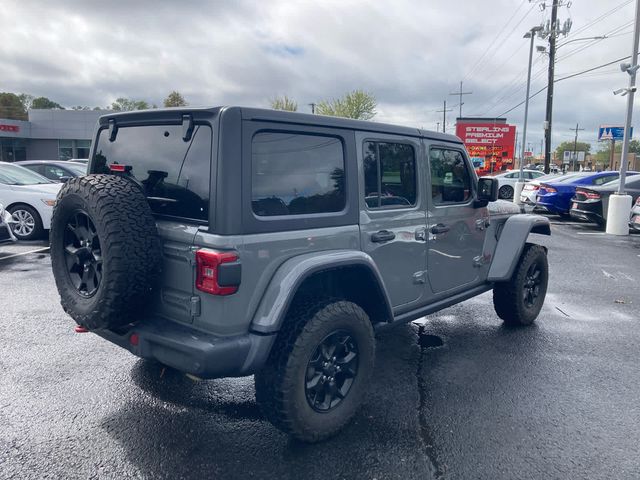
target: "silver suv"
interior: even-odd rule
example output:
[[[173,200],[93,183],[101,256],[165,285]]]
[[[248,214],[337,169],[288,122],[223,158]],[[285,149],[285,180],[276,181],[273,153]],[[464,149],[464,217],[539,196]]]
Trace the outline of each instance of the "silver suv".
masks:
[[[142,357],[200,378],[255,375],[256,398],[266,417],[277,427],[304,441],[319,441],[337,432],[351,419],[362,400],[374,366],[375,330],[417,319],[492,289],[497,315],[510,325],[530,325],[536,318],[544,301],[548,278],[546,249],[527,241],[530,232],[550,235],[550,225],[544,217],[521,214],[513,204],[499,201],[497,180],[477,177],[461,141],[455,136],[370,122],[251,108],[220,107],[216,108],[159,110],[110,114],[100,118],[92,148],[88,176],[70,179],[60,191],[52,220],[51,253],[53,272],[65,311],[77,322],[77,331],[88,330]]]

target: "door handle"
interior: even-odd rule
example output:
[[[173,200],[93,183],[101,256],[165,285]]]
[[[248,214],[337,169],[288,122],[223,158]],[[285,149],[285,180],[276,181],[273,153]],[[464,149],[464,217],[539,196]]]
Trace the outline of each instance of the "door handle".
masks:
[[[387,230],[382,230],[380,231],[375,233],[371,235],[371,241],[377,243],[385,242],[393,240],[396,236],[395,233]]]
[[[450,229],[450,227],[444,225],[444,224],[439,223],[433,226],[432,226],[430,230],[432,234],[439,234],[448,232]]]

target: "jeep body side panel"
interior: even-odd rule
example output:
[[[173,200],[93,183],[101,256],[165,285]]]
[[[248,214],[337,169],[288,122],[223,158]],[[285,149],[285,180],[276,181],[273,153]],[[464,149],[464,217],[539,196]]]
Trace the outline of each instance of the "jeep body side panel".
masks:
[[[539,215],[525,214],[520,214],[509,217],[501,230],[491,266],[489,270],[488,281],[492,282],[505,281],[509,280],[511,277],[526,243],[529,233],[536,233],[550,235],[550,224],[548,219]]]
[[[302,282],[314,274],[331,270],[354,266],[363,266],[373,276],[378,287],[377,291],[372,291],[371,295],[382,295],[386,306],[384,316],[390,320],[392,316],[390,304],[382,278],[374,261],[366,253],[351,249],[347,250],[324,251],[299,255],[284,262],[272,278],[255,315],[251,327],[252,331],[263,333],[271,333],[279,330],[291,301]]]
[[[424,192],[425,177],[422,165],[422,146],[419,138],[372,132],[356,132],[356,147],[358,158],[361,247],[375,262],[386,286],[391,303],[394,308],[401,305],[411,308],[420,303],[425,292],[426,248],[426,196]],[[365,146],[371,147],[381,143],[398,144],[412,147],[415,163],[416,196],[415,205],[370,208],[365,201],[365,175],[364,156],[374,157],[376,152],[364,152]],[[380,242],[374,241],[375,235],[389,231],[394,238]]]

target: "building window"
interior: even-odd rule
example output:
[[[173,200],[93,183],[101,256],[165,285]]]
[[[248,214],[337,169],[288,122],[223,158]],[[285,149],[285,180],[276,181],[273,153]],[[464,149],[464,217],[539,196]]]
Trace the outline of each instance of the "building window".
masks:
[[[19,161],[26,160],[26,145],[24,139],[17,139],[5,138],[0,140],[0,161],[9,162]]]
[[[252,143],[252,209],[257,216],[298,215],[337,212],[343,210],[346,204],[343,145],[339,138],[326,136],[286,133],[263,132],[254,136]]]
[[[68,160],[73,158],[73,140],[59,140],[59,151],[58,155],[60,160]]]
[[[76,140],[76,151],[75,158],[82,159],[86,159],[89,157],[89,153],[91,145],[91,140]]]

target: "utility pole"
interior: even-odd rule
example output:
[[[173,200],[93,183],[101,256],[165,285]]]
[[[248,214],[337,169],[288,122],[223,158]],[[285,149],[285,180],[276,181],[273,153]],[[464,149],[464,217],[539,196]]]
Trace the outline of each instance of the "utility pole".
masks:
[[[474,92],[463,92],[463,83],[464,82],[460,81],[460,88],[458,92],[454,92],[449,94],[450,95],[454,95],[459,97],[459,118],[462,118],[462,106],[464,105],[463,100],[462,101],[464,95],[469,95],[473,93]]]
[[[315,111],[316,103],[309,103],[309,104],[311,107],[311,113],[314,114],[315,114]]]
[[[443,110],[439,110],[435,112],[439,113],[442,112],[443,114],[443,127],[442,132],[445,133],[446,133],[446,113],[452,111],[451,109],[447,109],[446,106],[446,100],[444,100],[443,105]]]
[[[439,132],[440,130],[440,123],[438,120],[437,125],[437,130],[435,131]]]
[[[579,128],[579,124],[577,122],[575,129],[571,129],[575,131],[574,144],[574,146],[572,158],[573,162],[573,171],[577,171],[577,146],[578,132],[584,130],[584,128]]]
[[[545,149],[544,172],[548,174],[551,160],[552,117],[554,88],[555,70],[556,41],[559,34],[568,35],[572,24],[570,19],[566,21],[561,30],[557,18],[558,6],[570,6],[570,2],[565,2],[565,0],[553,0],[552,5],[551,19],[546,28],[540,34],[541,38],[549,37],[549,56],[548,79],[545,122],[544,124],[545,130]]]
[[[609,163],[609,170],[613,170],[614,169],[615,161],[615,140],[613,137],[611,140],[611,149]]]
[[[553,0],[550,29],[549,48],[548,86],[547,90],[545,126],[545,143],[544,166],[544,171],[547,175],[550,171],[551,153],[552,112],[553,104],[554,79],[556,44],[556,26],[557,18],[558,0]]]

